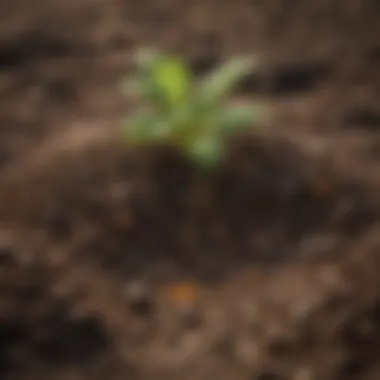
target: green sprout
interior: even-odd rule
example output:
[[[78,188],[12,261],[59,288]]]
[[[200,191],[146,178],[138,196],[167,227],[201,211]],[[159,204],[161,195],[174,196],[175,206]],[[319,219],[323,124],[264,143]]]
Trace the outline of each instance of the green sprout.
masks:
[[[137,72],[135,76],[125,82],[125,90],[130,97],[139,101],[139,106],[132,115],[126,120],[125,133],[130,143],[136,146],[154,146],[164,144],[176,149],[192,162],[204,168],[215,168],[226,154],[226,142],[228,138],[238,131],[245,129],[261,117],[260,107],[249,105],[230,105],[224,104],[234,88],[253,68],[255,63],[249,58],[231,59],[205,77],[200,83],[196,83],[189,67],[184,61],[173,55],[150,51],[144,51],[137,55]]]

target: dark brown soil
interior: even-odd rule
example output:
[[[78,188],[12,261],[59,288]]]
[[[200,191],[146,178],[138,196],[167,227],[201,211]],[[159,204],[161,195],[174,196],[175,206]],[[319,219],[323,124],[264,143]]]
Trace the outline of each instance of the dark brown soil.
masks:
[[[335,380],[380,378],[380,174],[380,45],[379,2],[367,0],[250,1],[120,0],[34,0],[13,0],[0,3],[0,379],[51,379],[232,380]],[[212,175],[204,176],[171,151],[129,151],[120,133],[120,120],[129,107],[118,89],[123,75],[130,71],[133,48],[147,44],[173,50],[189,59],[196,74],[202,74],[231,54],[253,52],[263,61],[262,68],[240,87],[237,97],[262,102],[271,110],[271,124],[233,141],[225,165]]]

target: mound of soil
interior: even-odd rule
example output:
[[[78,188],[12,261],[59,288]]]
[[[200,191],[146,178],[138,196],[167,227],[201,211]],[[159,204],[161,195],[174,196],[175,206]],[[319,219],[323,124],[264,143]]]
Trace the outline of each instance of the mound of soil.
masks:
[[[380,9],[374,1],[236,1],[230,4],[211,1],[139,1],[125,0],[35,1],[33,8],[24,0],[0,3],[0,345],[0,377],[6,379],[199,379],[311,380],[376,379],[380,376],[380,289],[378,252],[380,247],[379,104],[380,27],[377,21]],[[129,107],[118,88],[122,76],[130,71],[133,47],[149,44],[167,48],[188,57],[196,74],[202,74],[233,53],[251,52],[259,56],[263,65],[240,87],[237,97],[265,103],[272,112],[271,125],[231,141],[229,155],[219,171],[205,176],[172,151],[131,151],[120,134],[120,119]]]

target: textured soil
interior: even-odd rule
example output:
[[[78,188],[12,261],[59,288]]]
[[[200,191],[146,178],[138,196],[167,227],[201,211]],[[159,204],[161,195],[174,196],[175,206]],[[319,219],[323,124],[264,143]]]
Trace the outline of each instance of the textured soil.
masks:
[[[35,0],[32,5],[25,0],[13,0],[0,3],[0,379],[101,380],[105,379],[178,380],[228,379],[245,380],[335,380],[380,378],[380,149],[380,9],[378,1],[338,0],[257,1],[113,0]],[[236,92],[239,99],[262,102],[271,111],[270,123],[232,141],[227,159],[219,171],[204,177],[174,153],[163,150],[139,152],[128,149],[121,135],[120,120],[130,107],[120,92],[120,80],[130,71],[133,48],[150,44],[177,52],[189,60],[195,73],[201,75],[232,54],[255,53],[263,64]]]

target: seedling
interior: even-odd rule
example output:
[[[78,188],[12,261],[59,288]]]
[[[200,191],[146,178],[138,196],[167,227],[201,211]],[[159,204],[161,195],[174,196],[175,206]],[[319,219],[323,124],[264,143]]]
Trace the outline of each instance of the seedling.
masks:
[[[204,168],[214,168],[219,165],[226,153],[228,138],[237,132],[247,128],[260,119],[260,107],[250,105],[226,105],[227,98],[238,83],[253,69],[254,63],[250,58],[231,59],[209,74],[200,82],[196,82],[188,65],[181,59],[173,55],[149,51],[145,51],[137,55],[137,72],[134,77],[126,81],[125,86],[128,95],[138,101],[134,113],[126,120],[125,133],[130,144],[137,146],[149,146],[166,145],[176,149],[193,163]]]

